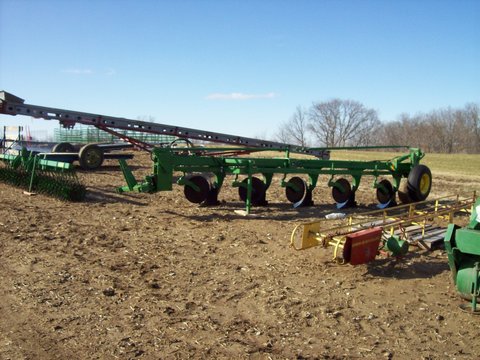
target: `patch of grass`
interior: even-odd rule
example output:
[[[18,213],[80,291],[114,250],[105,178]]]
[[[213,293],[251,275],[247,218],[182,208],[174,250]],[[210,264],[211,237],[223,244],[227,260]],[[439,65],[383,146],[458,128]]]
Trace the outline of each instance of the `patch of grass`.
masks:
[[[433,173],[451,175],[461,175],[472,176],[476,178],[480,176],[480,155],[476,154],[433,154],[427,153],[421,162],[430,168]],[[374,160],[387,160],[402,154],[401,152],[388,152],[366,151],[334,151],[331,156],[332,159],[347,160],[359,160],[363,161]]]

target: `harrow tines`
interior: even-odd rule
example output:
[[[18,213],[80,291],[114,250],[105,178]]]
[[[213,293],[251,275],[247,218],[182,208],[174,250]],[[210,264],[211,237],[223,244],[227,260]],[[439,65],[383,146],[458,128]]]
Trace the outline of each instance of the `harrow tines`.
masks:
[[[31,191],[41,193],[58,198],[62,200],[73,201],[80,201],[84,200],[86,194],[86,190],[85,186],[81,184],[73,170],[59,169],[52,167],[37,165],[30,163],[30,166],[18,166],[18,161],[14,160],[13,161],[1,162],[0,169],[0,181]]]

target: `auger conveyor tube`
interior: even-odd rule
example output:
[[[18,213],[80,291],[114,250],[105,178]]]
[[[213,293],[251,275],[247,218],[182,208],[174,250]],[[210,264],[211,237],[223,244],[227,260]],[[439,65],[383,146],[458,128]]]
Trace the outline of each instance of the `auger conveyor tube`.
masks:
[[[68,110],[34,105],[24,103],[24,100],[5,91],[0,91],[0,113],[14,116],[19,115],[30,116],[47,120],[58,120],[63,127],[67,128],[71,128],[78,124],[90,125],[109,132],[113,129],[130,130],[140,132],[173,136],[181,138],[255,148],[271,149],[272,148],[280,148],[295,153],[301,153],[311,155],[325,159],[329,159],[329,152],[324,150],[317,150],[284,143],[226,134],[189,128],[136,120]]]

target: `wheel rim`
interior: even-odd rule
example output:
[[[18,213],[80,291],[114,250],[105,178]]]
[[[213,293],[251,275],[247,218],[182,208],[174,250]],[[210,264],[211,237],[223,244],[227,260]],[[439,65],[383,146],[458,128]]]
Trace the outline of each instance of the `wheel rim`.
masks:
[[[431,181],[430,177],[428,173],[424,173],[421,177],[419,187],[419,189],[422,194],[427,194],[429,191],[431,183]]]
[[[98,167],[101,161],[101,157],[96,149],[91,149],[91,150],[87,152],[85,159],[87,164],[91,167]]]

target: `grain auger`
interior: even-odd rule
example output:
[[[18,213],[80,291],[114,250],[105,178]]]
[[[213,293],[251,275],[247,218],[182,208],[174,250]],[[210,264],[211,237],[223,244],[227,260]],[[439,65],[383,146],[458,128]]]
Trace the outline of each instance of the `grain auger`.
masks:
[[[42,158],[42,154],[35,154],[24,149],[18,155],[6,154],[0,154],[0,181],[2,181],[24,189],[31,193],[35,192],[42,193],[64,200],[73,201],[80,201],[84,200],[86,192],[85,186],[80,183],[73,168],[72,164],[68,163],[49,160]]]

